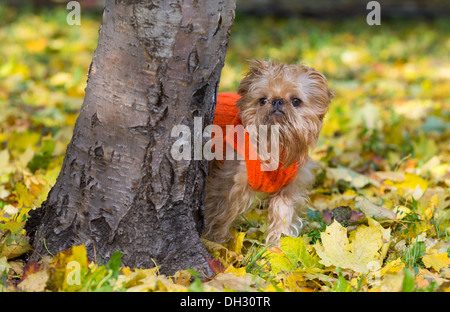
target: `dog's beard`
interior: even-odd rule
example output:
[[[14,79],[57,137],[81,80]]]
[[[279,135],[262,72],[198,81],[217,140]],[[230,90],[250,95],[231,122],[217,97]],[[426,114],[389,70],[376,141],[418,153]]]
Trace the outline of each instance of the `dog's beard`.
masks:
[[[279,114],[275,114],[269,109],[258,111],[253,111],[241,112],[245,120],[244,125],[247,126],[252,125],[257,130],[256,137],[256,141],[258,148],[258,155],[261,160],[269,161],[275,154],[284,168],[296,163],[301,167],[305,165],[308,159],[308,155],[309,147],[315,144],[317,136],[320,130],[320,120],[313,121],[305,119],[294,111],[285,110]],[[273,140],[274,136],[278,136],[278,140]],[[274,145],[274,142],[279,143]]]

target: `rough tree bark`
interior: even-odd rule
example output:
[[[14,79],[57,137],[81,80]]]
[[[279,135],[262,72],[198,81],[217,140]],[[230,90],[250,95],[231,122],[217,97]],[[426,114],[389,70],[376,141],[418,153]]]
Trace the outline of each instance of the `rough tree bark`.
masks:
[[[108,0],[104,9],[98,44],[89,70],[84,102],[75,126],[72,140],[68,146],[60,175],[41,208],[31,212],[27,227],[34,249],[40,253],[45,253],[47,248],[52,254],[85,243],[90,259],[96,254],[107,260],[115,250],[121,250],[123,264],[132,267],[153,267],[155,261],[166,274],[188,267],[205,268],[208,254],[201,242],[200,236],[203,229],[203,210],[204,192],[207,175],[207,164],[204,160],[174,161],[169,152],[175,139],[169,136],[174,125],[183,124],[193,129],[194,117],[204,117],[204,125],[212,123],[219,80],[234,15],[235,1],[189,0],[132,1]]]

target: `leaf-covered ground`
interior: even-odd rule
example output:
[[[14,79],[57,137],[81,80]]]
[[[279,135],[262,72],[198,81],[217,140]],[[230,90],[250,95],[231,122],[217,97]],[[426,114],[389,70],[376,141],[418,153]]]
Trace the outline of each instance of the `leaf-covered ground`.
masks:
[[[87,69],[97,42],[100,15],[82,14],[82,26],[67,26],[65,10],[52,10],[35,13],[25,9],[22,13],[0,5],[0,290],[9,291],[279,291],[450,291],[450,53],[450,21],[446,19],[428,21],[418,20],[382,20],[382,26],[367,26],[364,17],[347,20],[274,19],[237,16],[221,80],[221,91],[235,91],[249,58],[272,58],[289,63],[301,62],[316,67],[327,76],[337,95],[326,118],[319,143],[312,156],[321,165],[304,217],[306,221],[300,237],[283,237],[279,247],[267,246],[261,243],[266,223],[266,210],[254,207],[233,230],[234,239],[226,245],[203,241],[214,258],[209,264],[217,274],[212,279],[187,268],[171,277],[159,274],[158,267],[146,271],[120,266],[120,251],[109,261],[87,261],[85,247],[78,246],[57,255],[43,255],[40,262],[26,265],[21,255],[30,250],[24,227],[28,211],[40,206],[57,177],[83,99]]]

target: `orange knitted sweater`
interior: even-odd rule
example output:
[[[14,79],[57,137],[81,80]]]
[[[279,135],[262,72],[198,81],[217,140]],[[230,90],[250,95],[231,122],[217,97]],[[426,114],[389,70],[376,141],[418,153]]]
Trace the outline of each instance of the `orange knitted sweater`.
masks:
[[[280,163],[275,171],[261,171],[262,163],[258,157],[255,148],[250,142],[249,134],[245,130],[245,143],[239,145],[240,141],[236,139],[236,134],[233,132],[233,136],[227,135],[226,128],[227,125],[234,125],[232,126],[242,125],[238,112],[238,108],[236,103],[240,97],[237,93],[219,93],[218,95],[213,125],[221,126],[223,135],[222,139],[223,143],[223,154],[225,160],[226,143],[230,144],[244,159],[246,164],[249,185],[251,186],[253,190],[268,193],[276,192],[293,180],[297,173],[298,169],[298,164],[294,164],[285,168]]]

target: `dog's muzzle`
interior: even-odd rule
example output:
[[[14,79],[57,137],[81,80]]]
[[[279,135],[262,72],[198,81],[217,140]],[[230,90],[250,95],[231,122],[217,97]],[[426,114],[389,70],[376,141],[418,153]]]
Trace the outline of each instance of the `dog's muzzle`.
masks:
[[[271,104],[272,105],[272,109],[271,113],[276,115],[280,115],[284,114],[282,108],[284,104],[284,100],[282,99],[274,99]]]

